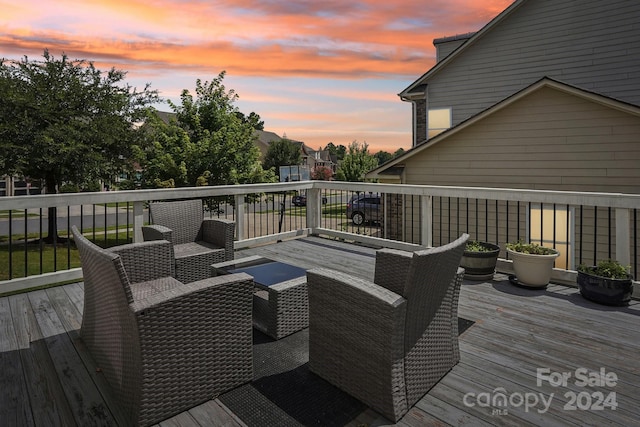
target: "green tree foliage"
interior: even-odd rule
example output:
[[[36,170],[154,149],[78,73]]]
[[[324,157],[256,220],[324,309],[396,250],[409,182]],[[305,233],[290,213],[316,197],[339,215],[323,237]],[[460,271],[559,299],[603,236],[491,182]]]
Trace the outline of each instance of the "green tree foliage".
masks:
[[[374,156],[377,160],[379,165],[380,165],[392,159],[393,155],[392,154],[385,151],[378,151],[378,152],[374,154]]]
[[[160,119],[157,114],[151,113],[147,121],[147,125],[144,130],[147,135],[148,142],[142,147],[137,147],[134,151],[134,157],[143,170],[139,184],[143,188],[166,188],[170,182],[179,187],[188,186],[187,172],[188,152],[192,151],[190,140],[186,131],[179,126],[175,120],[166,123]]]
[[[404,154],[405,152],[406,151],[402,148],[398,148],[393,154],[393,158],[398,157]]]
[[[251,125],[254,129],[259,130],[264,130],[264,122],[258,114],[254,112],[250,112],[249,116],[245,116],[242,112],[238,111],[236,114],[242,121]]]
[[[56,58],[45,49],[43,56],[44,60],[30,60],[26,57],[16,61],[3,59],[0,64],[0,174],[21,175],[34,179],[44,180],[48,193],[54,193],[66,181],[82,188],[99,179],[109,182],[123,171],[131,167],[130,161],[133,148],[139,143],[139,133],[134,125],[142,120],[151,104],[158,101],[157,92],[150,90],[148,84],[141,92],[124,83],[126,73],[113,68],[105,73],[96,69],[92,63],[84,60],[70,60],[66,55]],[[55,210],[49,213],[49,240],[57,233]]]
[[[348,151],[338,168],[336,175],[338,180],[343,181],[355,182],[364,181],[364,177],[367,172],[375,168],[379,164],[376,158],[368,152],[368,145],[365,143],[361,144],[354,140],[348,147]]]
[[[151,142],[137,155],[146,175],[143,179],[146,185],[153,186],[172,178],[177,186],[238,184],[275,181],[275,175],[263,169],[259,161],[260,152],[255,144],[254,125],[251,120],[245,120],[234,104],[238,97],[234,90],[227,90],[223,84],[224,71],[210,82],[197,80],[196,84],[195,97],[186,89],[182,91],[180,105],[168,102],[177,117],[167,123],[155,119],[147,135]],[[255,115],[250,117],[259,120],[259,116]]]
[[[56,59],[45,49],[42,61],[30,60],[26,57],[19,61],[2,60],[0,75],[0,147],[3,154],[0,163],[0,173],[27,176],[33,179],[43,179],[50,194],[65,181],[80,185],[100,179],[109,182],[125,168],[130,165],[132,147],[138,143],[138,133],[134,124],[143,119],[150,104],[157,101],[157,92],[149,90],[148,84],[141,92],[123,83],[126,73],[115,69],[103,72],[95,68],[93,63],[82,60],[69,60],[66,55]]]
[[[330,153],[331,154],[336,156],[338,161],[339,160],[343,160],[346,154],[347,149],[344,145],[340,145],[336,146],[333,142],[329,142],[324,149],[329,151]]]
[[[267,170],[272,169],[279,177],[279,170],[280,166],[299,165],[301,162],[301,155],[300,144],[287,139],[282,139],[271,142],[263,161],[263,168]]]

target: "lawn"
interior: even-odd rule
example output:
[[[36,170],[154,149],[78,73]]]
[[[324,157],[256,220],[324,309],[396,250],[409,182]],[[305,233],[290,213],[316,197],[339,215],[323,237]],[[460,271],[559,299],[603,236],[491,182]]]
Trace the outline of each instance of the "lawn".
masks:
[[[41,252],[39,243],[28,243],[25,248],[24,242],[12,243],[10,255],[8,243],[0,245],[0,280],[9,280],[9,266],[11,261],[11,268],[12,278],[25,277],[25,267],[28,275],[34,275],[72,268],[79,267],[80,263],[78,252],[73,243],[59,243],[58,245],[44,244]],[[121,231],[116,237],[116,233],[108,233],[105,240],[105,234],[96,232],[95,243],[102,247],[110,247],[127,243],[126,231]],[[92,241],[93,236],[91,232],[85,234]],[[131,233],[129,233],[129,242],[132,238]]]

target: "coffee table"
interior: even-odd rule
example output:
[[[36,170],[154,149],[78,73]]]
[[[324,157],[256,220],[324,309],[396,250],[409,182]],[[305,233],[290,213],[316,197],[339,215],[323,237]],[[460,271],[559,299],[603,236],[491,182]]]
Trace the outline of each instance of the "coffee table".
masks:
[[[253,277],[256,289],[253,301],[253,326],[276,340],[305,328],[309,325],[307,284],[306,279],[306,270],[286,263],[276,261],[259,256],[251,256],[234,260],[213,264],[211,270],[213,276],[241,272],[245,272]]]

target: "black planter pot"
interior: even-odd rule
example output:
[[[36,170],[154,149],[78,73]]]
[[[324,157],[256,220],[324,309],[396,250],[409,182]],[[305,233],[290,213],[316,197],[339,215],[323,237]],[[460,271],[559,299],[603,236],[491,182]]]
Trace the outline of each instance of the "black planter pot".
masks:
[[[613,279],[601,277],[584,272],[578,271],[577,283],[578,283],[581,295],[585,298],[592,301],[606,305],[619,306],[627,305],[631,298],[633,287],[631,276],[626,279]]]
[[[500,246],[485,242],[479,242],[480,245],[490,250],[485,252],[473,251],[464,251],[460,266],[465,269],[465,279],[474,280],[491,280],[494,274],[498,257],[500,250]]]

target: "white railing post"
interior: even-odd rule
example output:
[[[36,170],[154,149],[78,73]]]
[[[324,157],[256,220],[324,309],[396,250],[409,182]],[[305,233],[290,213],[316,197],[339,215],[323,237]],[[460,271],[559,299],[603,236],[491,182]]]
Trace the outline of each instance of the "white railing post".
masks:
[[[236,221],[236,227],[235,225],[236,233],[236,240],[241,240],[245,239],[245,201],[245,194],[240,194],[235,196]]]
[[[144,201],[134,201],[133,204],[133,220],[134,240],[135,244],[143,241],[142,227],[144,224]]]
[[[630,210],[625,208],[615,208],[616,237],[615,258],[624,266],[630,265]]]
[[[428,247],[433,247],[433,235],[432,231],[433,223],[433,219],[432,210],[433,200],[432,196],[420,196],[421,212],[421,245]]]
[[[321,189],[315,187],[313,188],[307,189],[306,216],[307,222],[307,227],[311,229],[313,233],[320,226],[321,221],[321,209],[322,205],[321,198]]]

